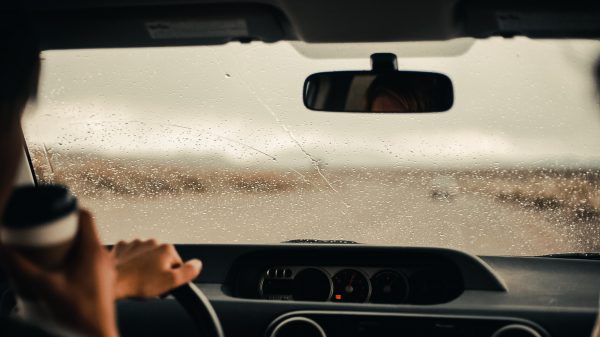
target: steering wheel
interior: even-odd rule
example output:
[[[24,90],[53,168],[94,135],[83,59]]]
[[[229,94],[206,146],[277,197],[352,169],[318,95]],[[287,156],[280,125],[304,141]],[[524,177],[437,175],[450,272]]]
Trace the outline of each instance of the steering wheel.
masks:
[[[175,289],[173,289],[170,293],[191,317],[199,332],[199,336],[206,337],[224,337],[224,333],[220,321],[208,299],[200,289],[194,284],[190,282]],[[0,297],[0,317],[6,317],[12,311],[16,304],[13,290],[7,290]],[[35,327],[25,325],[22,329],[26,329],[28,336],[47,337],[48,335],[42,331],[34,329]]]
[[[199,331],[201,337],[224,337],[224,333],[219,319],[214,309],[205,295],[196,285],[191,282],[172,290],[170,293],[187,312],[194,322]]]

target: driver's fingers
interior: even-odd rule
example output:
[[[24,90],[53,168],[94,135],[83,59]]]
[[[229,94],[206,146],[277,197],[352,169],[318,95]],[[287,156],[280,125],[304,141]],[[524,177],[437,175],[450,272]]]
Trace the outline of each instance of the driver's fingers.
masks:
[[[142,241],[140,239],[136,239],[129,242],[122,242],[119,246],[120,254],[124,256],[129,255],[136,251],[136,249],[142,245]]]
[[[147,240],[141,241],[136,248],[136,253],[145,252],[146,252],[151,249],[159,246],[159,244],[157,240],[155,239],[149,239]]]
[[[127,244],[125,241],[119,241],[113,246],[110,252],[114,257],[118,257],[122,256],[123,253],[126,248]]]
[[[175,268],[180,267],[183,263],[183,261],[179,254],[175,248],[172,244],[163,244],[159,246],[158,245],[157,250],[160,255],[160,258],[164,264],[168,268]]]
[[[111,251],[112,255],[118,258],[121,257],[131,257],[141,253],[145,253],[153,248],[160,246],[159,245],[156,239],[150,239],[144,241],[137,239],[130,242],[120,241],[115,245]]]
[[[187,283],[191,281],[197,277],[200,273],[202,268],[202,262],[197,259],[192,259],[182,264],[178,267],[171,270],[170,273],[170,278],[171,288],[175,288]]]

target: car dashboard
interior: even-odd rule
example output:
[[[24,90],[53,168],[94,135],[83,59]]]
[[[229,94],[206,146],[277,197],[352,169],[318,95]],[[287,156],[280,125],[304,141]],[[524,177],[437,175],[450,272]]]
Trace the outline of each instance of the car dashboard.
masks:
[[[240,336],[283,337],[290,336],[367,337],[404,336],[559,337],[590,336],[596,315],[600,282],[600,261],[576,259],[537,257],[478,257],[451,249],[386,247],[361,245],[280,244],[276,245],[183,245],[177,247],[184,258],[201,258],[205,267],[196,282],[210,300],[221,321],[226,336]],[[171,298],[144,301],[122,301],[119,305],[120,323],[123,335],[159,335],[198,336],[188,314]]]

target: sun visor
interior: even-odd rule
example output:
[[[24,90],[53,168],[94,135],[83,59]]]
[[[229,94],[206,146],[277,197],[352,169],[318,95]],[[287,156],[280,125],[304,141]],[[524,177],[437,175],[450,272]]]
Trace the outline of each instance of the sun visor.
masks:
[[[126,8],[106,10],[84,10],[52,12],[38,12],[37,21],[44,49],[108,48],[121,47],[180,46],[187,45],[209,45],[222,44],[232,41],[250,42],[255,40],[267,42],[275,42],[285,38],[284,17],[273,7],[261,5],[236,6],[218,5],[213,6],[190,6],[174,8]]]
[[[465,6],[466,28],[466,35],[482,38],[493,36],[511,37],[516,36],[526,36],[532,38],[600,38],[600,2],[580,0],[564,1],[547,1],[542,5],[535,1],[512,1],[493,1],[483,2],[471,1]]]

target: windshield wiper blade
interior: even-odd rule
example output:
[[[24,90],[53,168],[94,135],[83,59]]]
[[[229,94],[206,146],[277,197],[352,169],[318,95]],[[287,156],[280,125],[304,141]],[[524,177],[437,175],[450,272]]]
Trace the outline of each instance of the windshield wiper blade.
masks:
[[[599,260],[600,260],[600,252],[588,252],[586,253],[562,253],[543,255],[537,257],[540,257],[560,258],[575,259]]]
[[[294,240],[290,240],[282,242],[283,243],[290,243],[309,244],[358,244],[360,243],[354,241],[348,240],[329,240],[309,239],[292,239]]]

